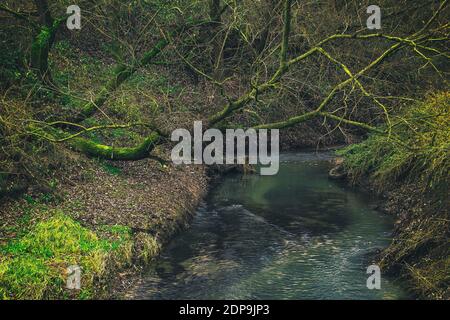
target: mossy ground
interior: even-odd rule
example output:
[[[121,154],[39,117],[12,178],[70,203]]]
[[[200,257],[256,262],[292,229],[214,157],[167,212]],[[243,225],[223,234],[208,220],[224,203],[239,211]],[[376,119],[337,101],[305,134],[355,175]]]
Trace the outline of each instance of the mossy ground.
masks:
[[[130,228],[123,226],[107,226],[100,228],[101,232],[95,232],[85,227],[60,211],[47,211],[48,217],[41,220],[31,227],[25,234],[12,239],[6,244],[0,246],[0,297],[4,299],[32,299],[55,298],[75,298],[84,299],[92,297],[94,290],[94,281],[104,275],[110,262],[123,266],[131,261],[131,249],[132,245]],[[81,290],[66,290],[67,272],[67,267],[77,265],[82,269]]]

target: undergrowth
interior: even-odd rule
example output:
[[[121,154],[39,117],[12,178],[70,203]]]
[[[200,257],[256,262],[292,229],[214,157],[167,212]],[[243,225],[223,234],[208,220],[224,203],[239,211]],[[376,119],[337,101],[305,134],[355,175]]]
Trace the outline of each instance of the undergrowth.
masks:
[[[105,227],[100,231],[101,236],[84,227],[61,212],[55,212],[53,216],[34,225],[28,233],[0,247],[0,299],[31,299],[54,298],[90,298],[93,294],[95,280],[102,276],[106,271],[111,260],[120,264],[128,263],[131,258],[131,236],[129,228],[120,226]],[[70,291],[66,289],[67,268],[73,265],[79,265],[82,271],[81,282],[81,290]]]
[[[390,135],[373,134],[361,143],[351,145],[337,153],[345,157],[344,167],[354,182],[364,176],[368,176],[373,184],[383,191],[392,186],[397,182],[404,182],[415,183],[424,191],[431,190],[445,192],[449,186],[450,152],[450,93],[444,92],[429,96],[426,101],[416,104],[392,119],[393,127]]]

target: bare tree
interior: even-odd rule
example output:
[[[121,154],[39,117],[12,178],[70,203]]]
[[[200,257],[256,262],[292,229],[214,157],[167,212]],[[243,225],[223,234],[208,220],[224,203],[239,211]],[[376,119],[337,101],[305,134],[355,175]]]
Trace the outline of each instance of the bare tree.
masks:
[[[226,97],[227,103],[217,112],[210,115],[207,120],[209,127],[223,127],[231,116],[241,111],[252,102],[257,100],[261,96],[283,85],[283,79],[287,72],[294,66],[304,62],[316,54],[328,60],[348,77],[336,84],[313,110],[273,123],[259,123],[253,127],[257,129],[268,128],[283,128],[290,127],[314,118],[323,118],[354,126],[381,134],[390,134],[392,126],[388,110],[384,104],[366,88],[360,80],[364,76],[402,49],[409,48],[425,61],[429,61],[428,57],[421,51],[442,53],[428,44],[435,42],[433,33],[449,26],[433,26],[438,17],[447,6],[448,0],[443,1],[433,15],[420,30],[406,37],[401,37],[378,33],[337,33],[329,36],[316,43],[304,52],[292,58],[289,57],[289,51],[292,22],[292,0],[283,0],[283,27],[279,47],[278,66],[268,79],[259,83],[252,83],[248,91],[236,98]],[[111,160],[136,160],[150,157],[153,149],[158,145],[165,142],[168,133],[154,124],[148,124],[139,123],[122,125],[117,124],[87,128],[80,124],[81,121],[94,115],[107,100],[112,92],[117,88],[140,68],[145,66],[165,48],[169,45],[173,35],[180,33],[186,25],[170,33],[163,33],[162,37],[150,50],[145,52],[141,58],[126,65],[122,64],[117,67],[112,79],[104,86],[93,101],[86,104],[79,113],[66,119],[50,122],[30,121],[28,128],[28,134],[56,143],[65,143],[75,149],[88,155]],[[359,89],[361,95],[371,99],[374,104],[385,114],[386,131],[369,124],[339,115],[328,109],[330,103],[335,96],[348,86],[353,86]],[[327,46],[343,40],[360,41],[384,41],[391,44],[380,55],[376,57],[360,70],[352,71],[351,68],[333,56]],[[82,137],[86,132],[119,128],[129,128],[135,126],[145,126],[152,132],[139,144],[134,147],[119,147],[103,145]],[[209,18],[218,22],[220,18],[219,11],[221,1],[211,1],[210,14]],[[194,67],[195,70],[219,87],[223,86],[223,82],[217,81],[217,77],[207,75]],[[46,37],[44,43],[38,42],[41,52],[48,52],[51,42]],[[49,58],[44,53],[44,60]],[[53,27],[58,26],[53,21]],[[66,130],[55,129],[62,127]],[[448,59],[448,55],[442,55]]]

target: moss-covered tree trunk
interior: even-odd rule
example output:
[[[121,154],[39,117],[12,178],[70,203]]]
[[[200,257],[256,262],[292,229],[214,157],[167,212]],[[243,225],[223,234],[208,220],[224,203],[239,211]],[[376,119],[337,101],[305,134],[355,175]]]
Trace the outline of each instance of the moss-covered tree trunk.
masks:
[[[48,27],[44,25],[34,40],[31,49],[31,68],[33,69],[40,79],[46,82],[51,82],[51,74],[49,70],[49,64],[48,59],[50,50],[52,46],[57,27],[57,26]]]
[[[57,30],[64,19],[53,20],[48,4],[46,0],[34,0],[38,12],[41,28],[34,40],[31,49],[31,67],[42,81],[50,83],[52,79],[49,67],[48,57],[51,48],[55,40]]]
[[[110,160],[134,161],[149,158],[150,152],[160,143],[161,139],[160,135],[155,132],[146,137],[143,142],[135,147],[112,147],[96,143],[91,140],[80,138],[76,138],[69,140],[69,143],[72,148],[89,156]]]

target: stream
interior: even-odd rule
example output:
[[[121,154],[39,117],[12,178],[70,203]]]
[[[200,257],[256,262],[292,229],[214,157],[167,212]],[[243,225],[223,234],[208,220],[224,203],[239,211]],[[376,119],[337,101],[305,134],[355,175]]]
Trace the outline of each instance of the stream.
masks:
[[[393,225],[393,219],[375,210],[377,200],[369,195],[327,178],[332,153],[290,153],[280,155],[280,172],[274,176],[231,174],[224,177],[210,193],[198,210],[190,228],[176,236],[157,260],[153,262],[132,294],[135,299],[409,299],[399,282],[381,275],[381,289],[369,290],[365,284],[369,275],[365,271],[370,264],[370,256],[389,244]]]

